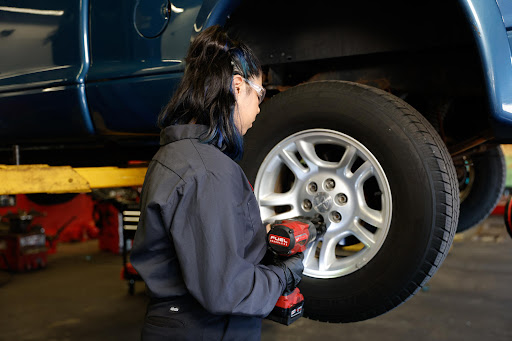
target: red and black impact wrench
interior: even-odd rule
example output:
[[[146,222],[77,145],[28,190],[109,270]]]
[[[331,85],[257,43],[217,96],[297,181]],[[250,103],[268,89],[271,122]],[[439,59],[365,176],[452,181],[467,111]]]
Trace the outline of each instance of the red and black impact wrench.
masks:
[[[313,218],[299,217],[275,221],[271,226],[270,230],[267,235],[267,243],[270,250],[278,257],[288,257],[300,252],[304,252],[310,243],[314,241],[325,232],[326,226],[321,216],[317,215]],[[285,292],[278,300],[274,308],[267,318],[282,324],[288,325],[303,316],[304,297],[300,292],[299,288],[296,288],[289,292]]]

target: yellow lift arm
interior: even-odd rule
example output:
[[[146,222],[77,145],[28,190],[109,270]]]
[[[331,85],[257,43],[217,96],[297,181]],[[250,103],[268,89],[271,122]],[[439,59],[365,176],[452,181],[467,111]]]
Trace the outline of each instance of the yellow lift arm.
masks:
[[[89,192],[95,188],[108,188],[123,187],[142,186],[147,169],[147,167],[119,168],[117,167],[96,167],[74,168],[67,166],[31,165],[0,165],[0,195],[39,193],[82,193]]]

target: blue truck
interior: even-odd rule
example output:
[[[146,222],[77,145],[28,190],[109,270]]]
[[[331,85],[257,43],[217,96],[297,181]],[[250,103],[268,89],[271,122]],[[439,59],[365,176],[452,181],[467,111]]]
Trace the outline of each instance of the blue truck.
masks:
[[[430,279],[446,257],[456,232],[468,229],[487,217],[495,206],[505,187],[505,161],[499,145],[512,142],[512,2],[508,0],[409,1],[361,2],[352,1],[130,0],[48,0],[0,0],[0,164],[37,164],[83,166],[122,166],[131,160],[149,160],[158,147],[157,115],[172,95],[184,71],[184,59],[190,42],[203,28],[219,24],[251,46],[263,63],[264,81],[268,96],[252,129],[246,135],[245,154],[240,163],[252,183],[265,222],[287,217],[321,215],[328,227],[326,234],[305,252],[305,276],[300,286],[306,300],[305,315],[315,320],[335,322],[354,322],[378,316],[408,300]]]

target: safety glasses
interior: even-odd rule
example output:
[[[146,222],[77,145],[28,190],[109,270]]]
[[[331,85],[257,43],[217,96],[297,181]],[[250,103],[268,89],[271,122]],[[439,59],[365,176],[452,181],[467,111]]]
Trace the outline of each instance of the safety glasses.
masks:
[[[256,91],[259,101],[260,105],[261,104],[264,98],[266,93],[266,89],[251,81],[245,78],[243,78],[244,81]]]

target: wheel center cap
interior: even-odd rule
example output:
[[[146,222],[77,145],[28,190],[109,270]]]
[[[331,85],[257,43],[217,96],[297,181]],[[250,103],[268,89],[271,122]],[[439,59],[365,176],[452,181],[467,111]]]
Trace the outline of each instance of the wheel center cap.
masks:
[[[332,207],[332,203],[333,201],[331,197],[331,196],[324,192],[318,192],[313,199],[313,206],[316,211],[320,213],[324,213],[328,211]]]

